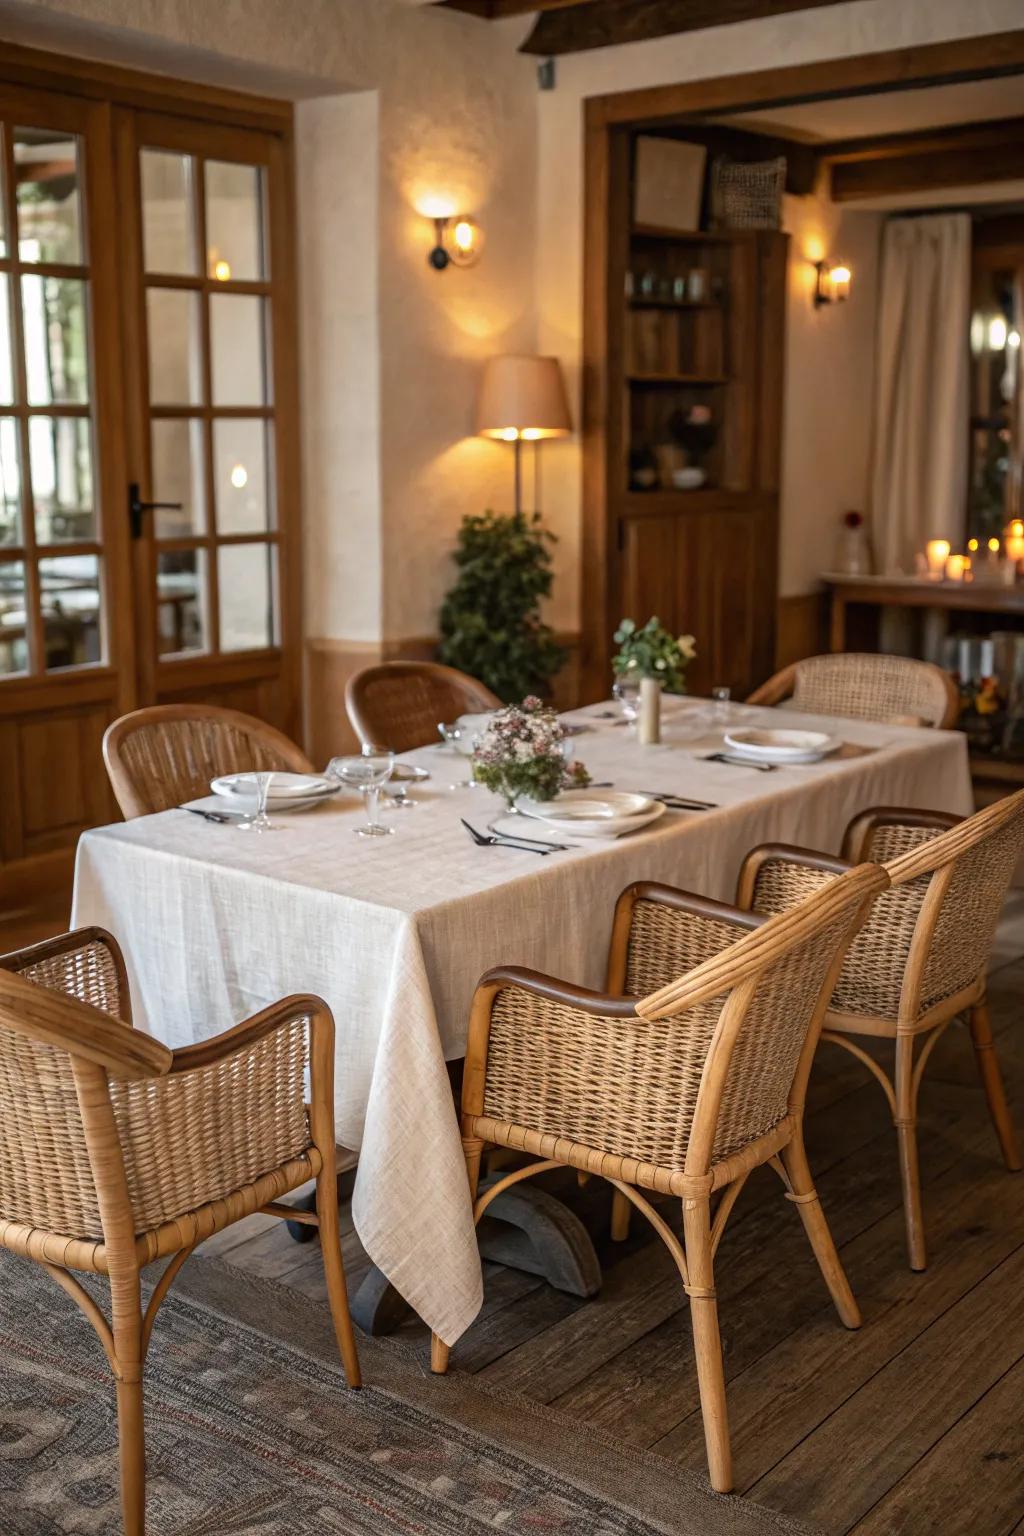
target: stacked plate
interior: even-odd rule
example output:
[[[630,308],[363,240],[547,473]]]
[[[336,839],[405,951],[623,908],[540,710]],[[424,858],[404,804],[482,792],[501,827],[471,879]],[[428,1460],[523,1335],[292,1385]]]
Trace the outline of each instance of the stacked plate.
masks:
[[[728,731],[724,737],[725,745],[734,756],[749,758],[751,762],[778,764],[795,764],[816,762],[838,749],[841,743],[839,738],[818,732],[798,730],[751,728]]]
[[[666,808],[661,802],[640,794],[622,792],[589,790],[585,788],[565,791],[553,800],[545,802],[534,801],[524,796],[516,800],[517,809],[522,815],[541,822],[555,831],[567,833],[575,837],[618,837],[647,825],[663,814]]]
[[[319,804],[335,795],[340,787],[337,782],[322,775],[308,775],[275,770],[272,777],[267,800],[267,810],[276,812],[304,810]],[[254,772],[241,772],[220,777],[212,781],[210,787],[214,794],[235,802],[240,810],[249,811],[254,810],[256,801],[255,776]]]

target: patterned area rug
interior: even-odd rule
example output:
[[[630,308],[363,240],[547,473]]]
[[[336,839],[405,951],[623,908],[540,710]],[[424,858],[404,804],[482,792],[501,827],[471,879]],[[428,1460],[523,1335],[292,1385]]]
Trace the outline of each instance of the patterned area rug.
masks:
[[[796,1536],[810,1529],[745,1500],[718,1498],[701,1480],[650,1454],[620,1450],[562,1416],[454,1373],[437,1380],[400,1344],[360,1338],[365,1389],[345,1389],[326,1309],[282,1287],[201,1258],[190,1261],[159,1315],[146,1373],[148,1536],[462,1536],[475,1531],[517,1536]],[[5,1536],[114,1536],[120,1531],[114,1392],[105,1359],[91,1329],[70,1299],[30,1262],[0,1253],[0,1531]]]

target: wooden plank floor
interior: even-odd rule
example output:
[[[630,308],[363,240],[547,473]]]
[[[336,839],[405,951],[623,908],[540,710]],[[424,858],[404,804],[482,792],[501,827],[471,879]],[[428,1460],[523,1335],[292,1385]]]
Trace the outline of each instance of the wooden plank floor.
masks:
[[[922,1275],[906,1268],[893,1132],[879,1088],[849,1055],[825,1044],[816,1063],[807,1117],[808,1147],[820,1194],[865,1320],[856,1334],[842,1329],[831,1308],[795,1213],[766,1169],[752,1177],[729,1223],[718,1257],[717,1276],[738,1490],[820,1526],[832,1536],[913,1536],[925,1532],[990,1536],[1024,1535],[1024,1176],[1005,1173],[987,1117],[965,1031],[948,1032],[933,1054],[922,1095],[921,1155],[930,1264]],[[523,1273],[487,1264],[485,1310],[453,1353],[453,1365],[570,1414],[625,1443],[649,1448],[703,1474],[704,1452],[686,1300],[669,1257],[638,1221],[625,1244],[613,1245],[606,1234],[610,1192],[596,1181],[577,1192],[573,1176],[554,1175],[551,1187],[569,1197],[591,1228],[605,1269],[604,1291],[592,1302],[580,1302]],[[273,1218],[256,1216],[203,1245],[232,1263],[325,1299],[318,1244],[296,1245]],[[1024,985],[1024,899],[1016,897],[1002,929],[991,993],[1000,1057],[1019,1125],[1024,1133],[1024,1040],[1017,1025]],[[368,1264],[344,1209],[343,1240],[350,1286],[358,1283]],[[400,1333],[426,1355],[426,1331],[411,1318]],[[39,936],[0,926],[4,948]]]

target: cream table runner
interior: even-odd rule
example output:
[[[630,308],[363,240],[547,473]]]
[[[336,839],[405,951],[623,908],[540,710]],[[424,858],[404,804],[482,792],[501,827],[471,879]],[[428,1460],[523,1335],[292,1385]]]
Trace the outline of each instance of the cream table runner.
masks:
[[[112,930],[126,953],[137,1023],[174,1047],[206,1038],[291,992],[314,992],[326,998],[337,1020],[336,1129],[339,1143],[360,1153],[352,1216],[367,1253],[430,1326],[451,1343],[466,1329],[482,1303],[481,1274],[445,1058],[463,1054],[472,988],[492,964],[520,964],[592,987],[601,986],[615,898],[637,878],[667,882],[715,898],[731,898],[742,856],[758,842],[781,840],[835,852],[850,817],[870,805],[897,804],[965,813],[972,809],[965,737],[958,734],[798,716],[789,712],[733,708],[736,720],[828,728],[871,751],[769,773],[700,760],[722,742],[698,701],[671,701],[663,744],[641,749],[632,733],[601,718],[605,705],[568,716],[588,727],[575,746],[594,778],[626,789],[661,790],[715,802],[718,809],[699,813],[668,812],[648,830],[547,856],[474,845],[458,821],[461,815],[482,829],[501,807],[486,790],[449,787],[467,776],[467,763],[440,746],[407,755],[431,771],[415,811],[390,814],[395,836],[371,841],[352,835],[363,808],[353,797],[278,819],[285,831],[254,838],[176,810],[89,832],[79,841],[73,922]]]

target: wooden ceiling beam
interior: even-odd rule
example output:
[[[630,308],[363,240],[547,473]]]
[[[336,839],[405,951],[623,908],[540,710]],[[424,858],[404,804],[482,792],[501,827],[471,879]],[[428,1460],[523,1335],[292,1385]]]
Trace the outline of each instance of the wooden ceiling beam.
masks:
[[[556,0],[555,8],[543,8],[520,51],[530,54],[552,56],[653,39],[658,37],[780,15],[835,4],[838,0],[645,0],[642,5],[633,0],[586,0],[582,5]],[[491,0],[494,6],[511,0]]]
[[[961,125],[915,133],[834,142],[819,148],[820,158],[829,170],[832,201],[844,202],[923,191],[1024,179],[1024,117],[991,122]]]

